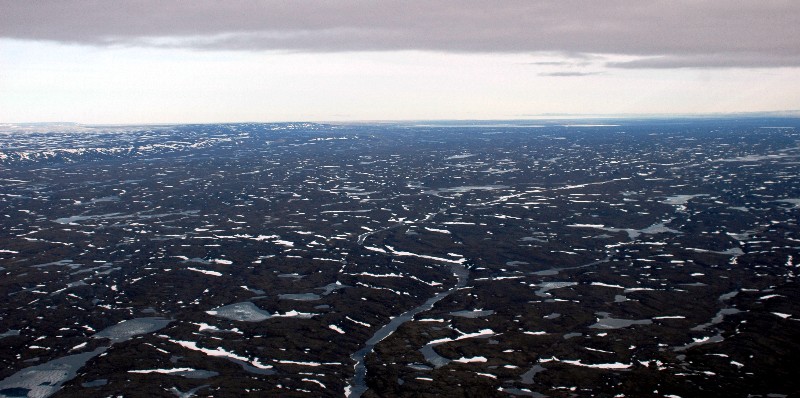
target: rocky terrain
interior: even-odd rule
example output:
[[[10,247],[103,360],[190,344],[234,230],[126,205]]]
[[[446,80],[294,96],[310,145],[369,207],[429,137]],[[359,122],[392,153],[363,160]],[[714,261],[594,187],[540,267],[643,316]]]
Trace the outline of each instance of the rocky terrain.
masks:
[[[246,124],[154,126],[3,126],[0,130],[0,328],[0,397],[68,397],[149,396],[180,397],[299,396],[768,397],[794,396],[800,389],[800,285],[800,119],[678,119],[607,121],[573,124],[562,121],[351,124]]]

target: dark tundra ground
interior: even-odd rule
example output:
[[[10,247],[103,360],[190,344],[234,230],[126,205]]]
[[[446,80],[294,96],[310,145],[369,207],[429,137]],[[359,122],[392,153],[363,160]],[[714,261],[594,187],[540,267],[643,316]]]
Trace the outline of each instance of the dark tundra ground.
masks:
[[[748,397],[795,396],[800,389],[800,226],[800,119],[692,119],[608,122],[604,125],[566,125],[562,122],[344,125],[270,124],[92,127],[71,125],[1,126],[0,148],[0,397],[129,397],[349,396]]]

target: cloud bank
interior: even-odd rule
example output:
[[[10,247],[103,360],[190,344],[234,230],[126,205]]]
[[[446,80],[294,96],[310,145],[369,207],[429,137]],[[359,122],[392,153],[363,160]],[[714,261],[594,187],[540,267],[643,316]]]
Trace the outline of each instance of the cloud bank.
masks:
[[[800,2],[793,0],[763,0],[581,1],[427,1],[413,0],[396,2],[340,0],[335,1],[211,0],[185,1],[147,0],[127,1],[78,0],[74,1],[43,0],[39,1],[0,0],[0,38],[50,41],[97,46],[133,46],[186,48],[203,50],[329,52],[415,50],[466,53],[521,53],[608,54],[634,56],[639,59],[608,65],[621,68],[742,67],[800,67]]]

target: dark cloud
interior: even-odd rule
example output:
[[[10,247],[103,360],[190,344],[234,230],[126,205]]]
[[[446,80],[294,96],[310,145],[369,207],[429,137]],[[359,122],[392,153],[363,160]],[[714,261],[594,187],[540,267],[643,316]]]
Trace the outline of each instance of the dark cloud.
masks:
[[[792,54],[772,54],[768,56],[758,53],[748,53],[744,52],[735,54],[721,53],[663,56],[642,59],[624,62],[608,62],[607,66],[618,68],[637,69],[662,69],[685,68],[719,68],[742,67],[791,67],[800,66],[800,55]]]
[[[567,71],[565,72],[561,72],[541,73],[538,75],[542,76],[565,77],[571,77],[588,76],[601,74],[598,72],[575,72]]]
[[[513,0],[493,2],[411,0],[395,2],[365,0],[309,1],[204,0],[192,1],[142,0],[134,1],[77,0],[73,1],[47,0],[32,1],[0,0],[0,37],[27,40],[42,40],[95,45],[150,46],[229,50],[344,51],[424,50],[449,52],[508,53],[556,52],[574,54],[613,54],[652,57],[611,66],[629,68],[800,66],[800,0],[646,1],[613,0],[601,1],[543,1]]]
[[[564,53],[562,54],[558,54],[561,58],[565,58],[568,60],[554,61],[544,61],[528,62],[524,64],[530,65],[550,67],[548,66],[557,67],[583,67],[591,65],[593,63],[603,63],[603,57],[591,56],[593,57],[582,57],[581,54],[570,54]]]
[[[572,66],[573,64],[574,63],[563,61],[542,61],[540,62],[533,62],[527,63],[528,65],[547,66]]]

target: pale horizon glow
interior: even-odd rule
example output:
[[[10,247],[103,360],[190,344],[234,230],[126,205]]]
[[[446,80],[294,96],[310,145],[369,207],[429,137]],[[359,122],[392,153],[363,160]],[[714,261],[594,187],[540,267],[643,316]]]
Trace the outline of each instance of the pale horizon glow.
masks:
[[[416,49],[388,43],[385,48],[358,48],[360,41],[334,48],[277,48],[247,48],[198,45],[231,38],[200,32],[190,38],[152,37],[101,45],[82,38],[61,41],[53,37],[23,37],[23,31],[0,35],[0,123],[41,122],[75,122],[89,124],[193,123],[234,122],[477,119],[523,119],[555,114],[614,116],[636,114],[706,114],[800,110],[800,65],[796,65],[794,42],[762,66],[749,49],[746,55],[694,54],[669,56],[639,52],[615,53],[599,47],[597,52],[525,50],[445,49],[437,41]]]

